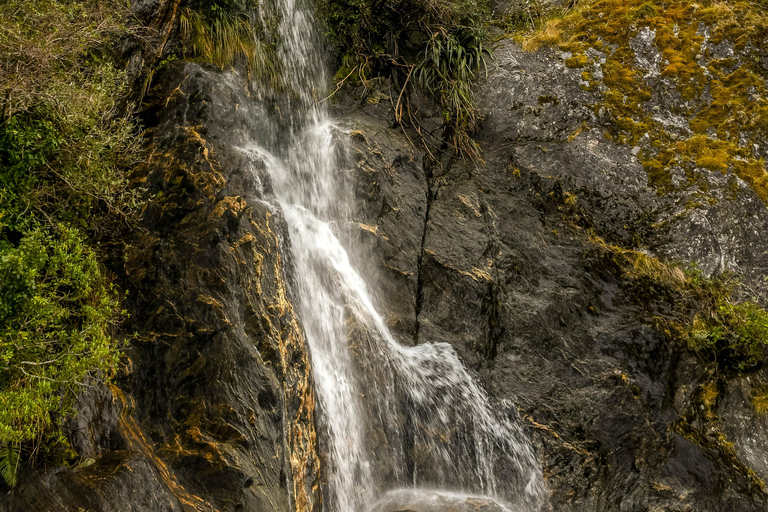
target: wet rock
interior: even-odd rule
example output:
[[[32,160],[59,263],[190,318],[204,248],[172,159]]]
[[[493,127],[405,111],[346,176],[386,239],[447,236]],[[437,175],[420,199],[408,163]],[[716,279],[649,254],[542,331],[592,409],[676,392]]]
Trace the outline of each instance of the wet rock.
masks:
[[[263,510],[312,510],[317,503],[314,488],[318,467],[314,427],[314,397],[310,382],[309,358],[302,330],[291,307],[281,250],[284,230],[281,218],[270,205],[259,163],[237,148],[259,130],[266,117],[262,109],[248,99],[246,89],[234,74],[224,75],[188,63],[169,70],[152,96],[158,107],[147,109],[146,122],[153,140],[153,151],[142,173],[136,175],[155,196],[144,209],[142,232],[130,243],[132,250],[127,254],[126,273],[137,337],[129,353],[133,367],[124,389],[134,397],[138,424],[157,445],[156,452],[194,493],[217,506]]]
[[[525,53],[509,40],[498,46],[488,77],[477,88],[478,104],[484,118],[478,137],[486,165],[444,158],[441,166],[395,166],[395,160],[408,154],[406,139],[366,106],[350,100],[337,108],[347,124],[359,130],[352,137],[354,174],[364,184],[358,190],[358,221],[369,226],[387,226],[371,232],[369,263],[393,283],[382,287],[382,308],[393,318],[408,318],[404,306],[413,307],[414,326],[397,330],[403,342],[450,342],[496,400],[513,399],[538,446],[551,494],[551,508],[560,511],[613,510],[763,510],[768,501],[753,473],[763,475],[766,450],[761,441],[761,424],[745,401],[752,387],[727,384],[717,403],[717,421],[703,412],[695,391],[712,379],[711,368],[651,326],[643,303],[594,254],[594,237],[661,257],[697,263],[709,274],[727,269],[740,272],[752,293],[765,294],[766,250],[760,234],[768,228],[768,209],[752,190],[720,174],[709,176],[710,190],[719,200],[692,205],[690,190],[661,194],[649,184],[648,175],[631,149],[604,139],[604,121],[593,109],[597,94],[580,87],[580,71],[564,66],[563,57],[545,52]],[[418,183],[411,194],[381,183]],[[391,222],[392,212],[413,212],[402,222]],[[397,275],[387,267],[398,257]],[[723,425],[722,439],[713,425]],[[647,53],[650,68],[656,57]],[[720,439],[733,443],[733,452]]]
[[[259,160],[238,148],[266,123],[265,108],[249,100],[247,88],[234,73],[225,74],[193,64],[178,63],[165,69],[150,93],[143,113],[150,153],[133,178],[151,195],[137,227],[129,233],[122,270],[130,319],[124,330],[132,334],[116,386],[87,393],[80,399],[78,415],[70,422],[73,447],[92,463],[77,469],[58,469],[39,476],[30,471],[12,496],[0,499],[0,510],[179,511],[257,510],[270,511],[312,511],[320,508],[313,394],[309,356],[302,329],[292,307],[288,289],[289,266],[282,257],[285,229],[280,215],[269,202],[270,189]]]
[[[388,492],[371,507],[371,512],[440,512],[448,510],[458,512],[469,512],[473,511],[484,512],[518,512],[510,509],[491,498],[487,497],[435,491],[424,489],[402,489]]]

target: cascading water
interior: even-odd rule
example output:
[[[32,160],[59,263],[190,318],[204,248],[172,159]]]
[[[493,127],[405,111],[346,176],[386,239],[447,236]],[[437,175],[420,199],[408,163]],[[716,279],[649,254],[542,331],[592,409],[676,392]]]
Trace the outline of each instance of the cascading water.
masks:
[[[310,348],[322,430],[327,486],[324,505],[327,511],[348,512],[379,510],[438,496],[445,502],[477,495],[489,497],[503,510],[539,510],[544,492],[540,468],[516,420],[493,413],[485,392],[474,383],[448,343],[426,343],[412,347],[399,344],[376,310],[364,280],[350,263],[348,241],[344,234],[349,217],[346,196],[338,178],[342,164],[334,126],[316,96],[328,83],[321,46],[309,9],[298,0],[279,0],[260,6],[262,18],[279,15],[280,58],[286,86],[293,92],[289,112],[282,111],[279,132],[242,150],[266,165],[277,203],[289,228],[291,259],[294,272],[293,293]]]

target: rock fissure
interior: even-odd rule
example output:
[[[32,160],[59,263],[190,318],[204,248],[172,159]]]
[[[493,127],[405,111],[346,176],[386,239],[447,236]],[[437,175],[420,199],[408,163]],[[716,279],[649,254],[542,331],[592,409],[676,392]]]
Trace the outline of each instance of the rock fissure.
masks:
[[[420,319],[420,315],[424,298],[423,295],[423,280],[424,278],[422,269],[425,252],[425,247],[429,225],[431,207],[437,191],[433,191],[434,181],[432,167],[437,164],[430,160],[425,159],[423,164],[424,180],[426,188],[424,199],[425,199],[424,215],[416,264],[416,287],[415,292],[414,323],[413,344],[419,345]]]

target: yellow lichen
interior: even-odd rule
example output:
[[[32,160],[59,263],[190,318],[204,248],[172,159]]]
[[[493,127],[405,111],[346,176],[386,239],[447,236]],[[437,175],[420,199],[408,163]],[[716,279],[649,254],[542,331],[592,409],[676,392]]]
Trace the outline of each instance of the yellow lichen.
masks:
[[[560,17],[554,17],[523,38],[523,49],[533,51],[544,45],[555,46],[574,55],[565,61],[569,68],[599,67],[602,72],[602,98],[595,107],[596,112],[605,109],[611,118],[613,129],[605,136],[616,142],[634,146],[647,136],[654,142],[639,157],[648,172],[649,183],[661,191],[672,191],[671,168],[679,165],[688,177],[688,185],[697,184],[706,188],[706,181],[697,177],[702,169],[719,172],[731,172],[745,181],[764,200],[768,200],[768,174],[763,160],[753,154],[752,144],[768,139],[768,91],[765,73],[749,49],[762,47],[768,35],[768,13],[743,0],[671,0],[663,2],[644,0],[584,0]],[[648,70],[638,70],[630,43],[644,27],[653,31],[655,46],[661,56],[659,67],[660,74],[676,87],[684,102],[682,116],[689,119],[690,137],[671,133],[650,111],[651,89],[644,77]],[[704,46],[706,32],[712,45],[727,40],[740,58],[715,59]],[[599,84],[591,71],[581,72],[582,89],[597,90]],[[601,51],[602,58],[593,62],[588,56]]]
[[[756,414],[761,415],[768,413],[768,390],[764,387],[757,391],[752,395],[751,399],[752,405],[754,409]]]
[[[589,62],[588,56],[583,55],[578,55],[571,57],[566,60],[566,66],[570,68],[581,68],[586,66]]]

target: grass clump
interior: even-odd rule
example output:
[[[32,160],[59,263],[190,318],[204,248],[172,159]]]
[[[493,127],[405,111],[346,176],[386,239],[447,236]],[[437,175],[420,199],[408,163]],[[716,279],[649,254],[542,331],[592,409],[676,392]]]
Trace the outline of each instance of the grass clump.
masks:
[[[194,2],[180,12],[179,23],[185,56],[209,62],[222,69],[243,63],[250,75],[276,90],[280,90],[284,86],[277,56],[277,42],[269,42],[262,24],[255,13],[257,2],[249,0],[223,0],[219,2]]]
[[[480,157],[479,149],[470,136],[477,126],[477,109],[471,85],[485,65],[485,60],[490,54],[481,41],[485,38],[484,23],[489,19],[489,6],[482,0],[321,0],[320,13],[326,24],[328,38],[337,49],[341,64],[337,77],[342,80],[351,79],[363,82],[378,76],[388,77],[400,92],[395,108],[398,120],[404,124],[408,121],[415,124],[410,107],[407,91],[409,87],[415,87],[435,98],[442,108],[445,127],[442,143],[456,155],[467,155],[475,159]]]
[[[479,149],[470,135],[477,127],[477,110],[471,84],[476,77],[476,73],[485,66],[483,45],[476,31],[467,29],[452,33],[443,30],[432,34],[421,54],[421,60],[413,70],[414,80],[418,86],[438,98],[443,108],[444,123],[447,128],[447,141],[450,146],[473,155],[479,155]]]
[[[88,383],[111,377],[119,354],[112,330],[122,314],[117,294],[101,265],[95,239],[114,231],[117,224],[129,219],[139,206],[139,198],[127,188],[125,172],[136,159],[140,140],[122,105],[127,93],[127,78],[110,50],[127,31],[122,22],[125,5],[109,0],[9,0],[4,4],[0,32],[0,470],[7,485],[13,485],[19,460],[64,460],[71,452],[58,424],[70,412],[75,399]]]
[[[520,38],[525,50],[535,50],[546,44],[574,54],[565,64],[570,67],[601,66],[604,78],[598,87],[589,86],[589,90],[600,90],[602,98],[595,109],[605,108],[611,119],[610,138],[619,143],[644,147],[639,157],[648,171],[650,183],[662,191],[672,191],[671,168],[681,168],[689,178],[687,185],[699,182],[696,177],[702,170],[733,173],[745,181],[764,200],[768,201],[768,174],[763,160],[753,152],[753,144],[768,139],[768,91],[764,69],[760,67],[758,50],[768,36],[768,13],[745,0],[705,0],[694,2],[690,0],[651,1],[645,0],[583,0],[565,14],[556,14]],[[645,29],[653,34],[653,46],[660,56],[658,72],[668,85],[655,83],[654,87],[672,87],[682,99],[672,107],[673,113],[689,122],[687,129],[670,128],[650,110],[651,82],[645,77],[651,70],[638,70],[631,42]],[[738,58],[716,58],[705,44],[716,45],[724,41],[731,45]],[[587,59],[588,49],[605,60]]]
[[[625,249],[610,245],[596,237],[592,237],[597,249],[596,255],[599,261],[621,277],[628,296],[643,307],[643,316],[668,336],[683,343],[687,349],[709,358],[726,372],[740,372],[753,370],[763,364],[768,358],[768,311],[754,300],[739,300],[735,298],[738,280],[735,276],[725,273],[709,278],[695,265],[685,268],[678,264],[664,262],[643,252]]]

